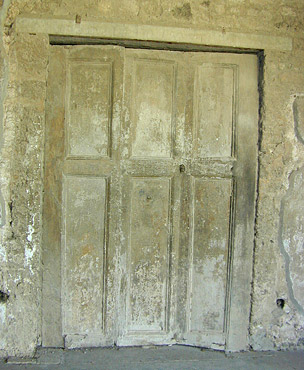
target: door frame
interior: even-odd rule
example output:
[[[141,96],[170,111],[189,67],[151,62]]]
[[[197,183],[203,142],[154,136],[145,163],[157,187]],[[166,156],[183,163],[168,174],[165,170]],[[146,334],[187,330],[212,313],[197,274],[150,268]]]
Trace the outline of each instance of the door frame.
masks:
[[[251,35],[227,33],[224,37],[221,32],[213,31],[208,31],[203,34],[200,30],[182,29],[166,27],[113,24],[96,22],[99,28],[92,33],[93,22],[83,22],[87,24],[77,25],[74,20],[52,19],[38,19],[31,17],[18,17],[16,24],[17,32],[42,34],[45,39],[47,35],[50,45],[107,44],[150,49],[223,52],[254,54],[259,58],[259,74],[258,79],[262,80],[263,49],[291,50],[292,44],[289,38],[265,36],[254,37]],[[248,349],[251,301],[251,289],[253,265],[254,239],[259,163],[256,150],[256,172],[254,188],[255,198],[252,211],[253,222],[250,226],[250,240],[240,247],[235,249],[235,253],[239,253],[246,256],[245,264],[238,268],[232,268],[232,291],[239,290],[246,304],[246,309],[239,310],[238,305],[232,305],[230,309],[230,316],[228,324],[226,351],[238,351]],[[257,135],[260,135],[261,117],[257,117],[256,127]],[[259,137],[256,143],[257,150],[259,143]],[[57,338],[57,346],[61,346]],[[42,257],[44,255],[42,246]],[[119,30],[114,32],[114,28]],[[42,319],[42,328],[44,324]]]

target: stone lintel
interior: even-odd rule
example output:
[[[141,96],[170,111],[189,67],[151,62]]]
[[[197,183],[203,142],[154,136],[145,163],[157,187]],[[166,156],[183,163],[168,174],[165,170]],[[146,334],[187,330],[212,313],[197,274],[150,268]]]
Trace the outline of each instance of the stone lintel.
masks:
[[[20,33],[42,33],[50,35],[65,36],[72,36],[107,39],[128,40],[151,41],[174,43],[179,43],[220,47],[225,47],[258,50],[266,50],[292,51],[292,39],[287,37],[272,36],[256,34],[232,32],[226,32],[188,28],[160,26],[100,22],[88,20],[77,20],[76,18],[44,17],[35,18],[34,16],[28,15],[18,17],[16,21],[16,31]]]

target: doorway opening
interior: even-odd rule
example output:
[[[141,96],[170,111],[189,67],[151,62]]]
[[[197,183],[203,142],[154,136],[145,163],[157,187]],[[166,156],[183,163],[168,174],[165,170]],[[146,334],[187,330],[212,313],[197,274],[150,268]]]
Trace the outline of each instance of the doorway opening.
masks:
[[[255,209],[258,135],[258,61],[255,51],[208,50],[198,47],[156,43],[120,42],[115,44],[99,45],[81,45],[81,38],[74,38],[75,45],[65,45],[65,38],[51,37],[46,115],[44,217],[43,226],[43,346],[65,346],[69,348],[113,345],[182,344],[221,349],[233,349],[244,345],[248,332]]]

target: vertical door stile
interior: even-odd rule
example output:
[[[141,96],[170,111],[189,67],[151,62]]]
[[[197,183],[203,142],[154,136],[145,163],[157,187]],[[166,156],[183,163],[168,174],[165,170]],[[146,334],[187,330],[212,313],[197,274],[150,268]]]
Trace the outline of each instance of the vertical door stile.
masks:
[[[70,348],[88,346],[100,346],[113,344],[116,337],[116,313],[118,290],[118,278],[117,273],[118,263],[117,246],[121,245],[117,238],[117,223],[120,209],[119,172],[117,168],[117,147],[120,134],[119,130],[121,103],[122,66],[121,47],[71,47],[67,49],[68,79],[66,98],[65,141],[66,154],[64,164],[65,190],[64,219],[62,232],[64,236],[62,246],[66,263],[63,267],[63,278],[62,293],[65,299],[63,309],[65,345]]]
[[[124,226],[126,257],[125,322],[125,328],[119,340],[120,344],[138,344],[148,342],[159,344],[168,342],[170,336],[171,286],[171,241],[173,196],[175,196],[173,172],[174,168],[173,164],[175,128],[175,88],[176,62],[161,52],[127,50],[125,62],[125,83],[124,106],[125,114],[123,140],[124,140],[122,165],[124,169],[123,177],[124,191]]]
[[[65,78],[66,70],[65,65],[66,61],[64,48],[56,47],[49,56],[46,110],[46,120],[44,170],[43,224],[42,241],[42,262],[43,266],[42,293],[42,345],[48,347],[62,347],[63,343],[62,331],[61,308],[61,215],[62,182],[57,180],[61,177],[64,149],[63,142],[65,107]]]
[[[129,283],[128,280],[128,273],[127,269],[128,263],[128,242],[129,244],[128,234],[126,231],[128,216],[130,213],[130,205],[125,198],[129,192],[129,185],[126,176],[126,159],[129,154],[129,145],[128,141],[129,131],[129,123],[130,115],[129,106],[130,92],[126,81],[130,79],[130,75],[128,70],[128,66],[126,62],[126,50],[123,48],[123,73],[122,82],[122,102],[120,128],[120,135],[118,152],[119,154],[119,170],[120,192],[120,212],[119,216],[120,228],[119,232],[120,236],[119,255],[118,259],[119,263],[119,290],[117,300],[118,304],[117,305],[116,319],[117,323],[117,336],[115,339],[115,344],[120,345],[119,340],[123,335],[126,326],[127,314],[126,308],[127,306],[127,300],[126,289]]]

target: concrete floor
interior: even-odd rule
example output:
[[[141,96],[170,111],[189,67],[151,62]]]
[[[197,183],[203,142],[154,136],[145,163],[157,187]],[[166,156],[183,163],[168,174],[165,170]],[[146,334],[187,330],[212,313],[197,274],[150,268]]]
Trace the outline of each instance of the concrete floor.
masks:
[[[170,347],[164,347],[138,348],[140,347],[113,349],[112,348],[102,349],[66,350],[54,349],[39,349],[34,359],[16,359],[10,358],[5,362],[0,363],[0,369],[5,369],[9,370],[16,369],[45,369],[49,370],[58,369],[85,370],[89,369],[110,370],[123,370],[127,369],[138,370],[197,370],[201,369],[218,370],[241,370],[245,369],[274,370],[282,369],[287,370],[292,370],[304,369],[304,351],[257,352],[236,353],[227,355],[223,352],[207,350],[182,346],[174,346]]]

